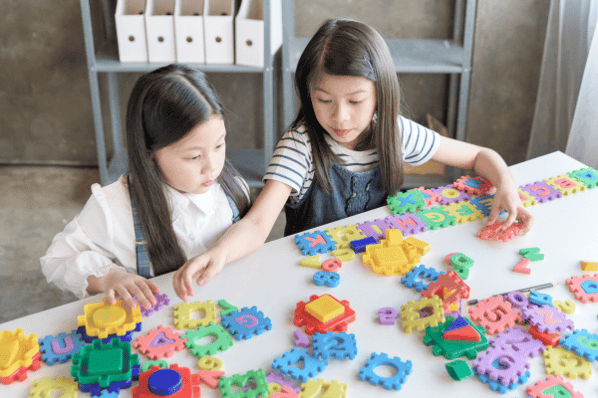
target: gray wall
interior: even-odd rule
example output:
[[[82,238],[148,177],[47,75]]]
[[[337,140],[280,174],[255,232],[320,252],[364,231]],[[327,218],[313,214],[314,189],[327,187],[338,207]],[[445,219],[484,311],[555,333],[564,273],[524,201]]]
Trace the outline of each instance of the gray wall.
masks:
[[[4,0],[0,27],[0,61],[2,68],[0,81],[0,163],[97,164],[79,0],[63,0],[58,7],[56,2],[35,0]],[[496,149],[510,164],[524,160],[534,107],[549,4],[548,0],[478,0],[478,6],[467,135],[469,141]],[[311,36],[321,22],[328,17],[348,16],[372,25],[387,38],[451,38],[455,2],[443,0],[296,0],[296,36]],[[228,111],[227,125],[232,138],[228,140],[229,147],[258,147],[262,145],[261,76],[210,74],[210,79],[221,94]],[[405,110],[410,117],[419,121],[427,111],[444,121],[448,80],[446,75],[400,75]],[[123,107],[137,74],[120,74],[119,81]],[[90,0],[93,9],[98,10],[97,0]],[[255,101],[247,101],[248,93],[254,93]],[[105,117],[105,127],[110,125]]]

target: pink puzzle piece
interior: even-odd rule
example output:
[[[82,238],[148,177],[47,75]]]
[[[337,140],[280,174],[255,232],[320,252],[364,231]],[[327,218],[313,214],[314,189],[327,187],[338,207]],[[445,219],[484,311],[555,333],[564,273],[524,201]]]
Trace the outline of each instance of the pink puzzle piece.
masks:
[[[163,327],[163,325],[159,325],[157,329],[151,329],[146,335],[138,337],[131,345],[152,360],[160,359],[172,356],[175,351],[180,351],[184,349],[186,338],[181,339],[179,333],[173,330],[169,327]]]
[[[527,386],[526,391],[527,395],[532,398],[554,398],[558,396],[574,398],[583,398],[583,394],[576,392],[571,384],[567,382],[560,376],[548,375],[546,380],[537,382],[532,386]]]
[[[585,275],[582,277],[577,276],[573,276],[565,281],[568,286],[570,291],[574,294],[576,298],[586,304],[589,301],[598,302],[598,273],[593,275]]]
[[[498,296],[494,297],[490,297],[480,302],[474,307],[470,307],[469,311],[471,318],[479,322],[486,330],[489,335],[491,335],[502,332],[507,328],[513,327],[519,315],[519,309],[513,308],[510,302],[504,300],[502,296]]]
[[[492,224],[484,226],[477,234],[481,239],[498,241],[499,240],[506,242],[514,238],[519,232],[521,228],[517,222],[513,222],[510,226],[503,231],[499,231],[499,230],[505,222],[503,221],[497,221]]]

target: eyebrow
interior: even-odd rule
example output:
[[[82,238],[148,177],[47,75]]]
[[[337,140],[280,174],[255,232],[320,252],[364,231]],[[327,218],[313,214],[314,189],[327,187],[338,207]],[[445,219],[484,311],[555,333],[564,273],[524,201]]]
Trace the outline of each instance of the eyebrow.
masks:
[[[348,96],[357,94],[362,93],[367,91],[365,89],[361,89],[354,92],[346,94]],[[330,93],[326,91],[321,88],[315,86],[314,91],[320,91],[327,94],[331,95]]]

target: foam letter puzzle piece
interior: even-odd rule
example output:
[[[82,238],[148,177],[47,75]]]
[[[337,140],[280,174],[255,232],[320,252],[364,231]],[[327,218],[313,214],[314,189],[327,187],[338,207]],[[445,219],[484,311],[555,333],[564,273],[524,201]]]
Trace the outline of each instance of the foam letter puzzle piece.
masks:
[[[231,313],[227,316],[221,317],[221,323],[233,336],[238,341],[242,339],[248,340],[254,336],[252,335],[260,335],[266,330],[272,330],[272,324],[271,320],[258,310],[256,306],[250,308],[244,307],[239,311]]]
[[[429,280],[433,282],[438,280],[439,276],[445,273],[436,271],[434,268],[428,268],[421,264],[415,267],[405,275],[405,277],[401,278],[401,282],[407,287],[416,289],[416,291],[420,292],[429,288],[429,285],[425,284],[422,280]]]
[[[592,367],[590,362],[585,359],[578,356],[576,354],[561,347],[554,348],[549,345],[544,352],[545,369],[547,374],[565,376],[572,379],[577,378],[589,379],[592,373]]]
[[[310,346],[310,342],[306,335],[299,329],[297,329],[294,333],[295,339],[293,344],[297,347],[308,347]]]
[[[529,259],[529,260],[534,262],[536,261],[540,261],[544,259],[544,254],[540,254],[540,249],[536,247],[532,248],[528,248],[520,249],[519,252],[524,258]]]
[[[494,186],[487,180],[482,177],[471,177],[470,175],[466,175],[461,177],[453,184],[455,188],[478,196],[482,196],[488,193]]]
[[[440,201],[440,195],[430,189],[426,189],[423,187],[416,188],[421,191],[425,201],[426,205],[427,208],[431,207],[436,203]]]
[[[546,380],[537,382],[532,386],[526,386],[526,392],[530,398],[551,398],[562,397],[583,398],[582,394],[574,390],[572,385],[564,380],[561,376],[548,375]]]
[[[334,258],[339,260],[343,262],[351,261],[354,260],[355,256],[355,252],[351,249],[349,248],[345,248],[347,249],[340,249],[332,251],[332,254]]]
[[[453,203],[446,206],[445,205],[445,209],[448,210],[449,214],[455,218],[456,222],[460,224],[477,220],[480,220],[484,218],[484,214],[475,206],[468,201],[463,202]]]
[[[401,316],[403,320],[402,326],[406,333],[412,333],[414,328],[421,331],[430,326],[437,326],[440,322],[444,322],[445,320],[443,305],[442,300],[436,295],[429,298],[424,297],[417,301],[410,300],[407,304],[401,306],[402,313]],[[422,316],[419,312],[425,308],[430,308],[431,313],[427,316]]]
[[[588,332],[585,328],[580,330],[576,330],[572,333],[568,334],[560,340],[560,345],[566,349],[574,352],[579,356],[584,358],[591,362],[595,361],[598,357],[598,335]]]
[[[391,307],[383,307],[378,311],[379,323],[382,325],[394,325],[396,321],[397,315],[398,317],[398,312],[395,308]]]
[[[524,191],[520,188],[518,188],[518,191],[519,197],[525,208],[532,206],[537,205],[538,201],[529,193],[525,191]]]
[[[29,392],[29,398],[48,398],[54,396],[52,391],[60,391],[61,393],[60,397],[69,398],[78,397],[78,386],[76,381],[61,376],[54,379],[50,377],[46,377],[39,379],[33,381],[33,386]]]
[[[184,349],[186,339],[181,339],[179,333],[173,330],[169,327],[164,327],[163,325],[159,325],[157,329],[150,329],[145,336],[139,336],[132,344],[133,347],[138,349],[142,353],[146,355],[149,359],[154,360],[160,359],[172,356],[175,351],[180,351]]]
[[[174,318],[173,322],[178,329],[194,329],[200,326],[205,326],[216,322],[216,316],[215,305],[212,300],[204,302],[199,301],[191,303],[181,303],[174,306]],[[204,314],[204,317],[192,319],[191,315],[197,312]]]
[[[589,189],[595,188],[598,184],[598,172],[591,168],[586,168],[582,169],[576,170],[568,174],[569,176],[582,183]]]
[[[533,358],[541,354],[545,350],[545,345],[540,341],[534,338],[530,333],[526,332],[522,329],[517,327],[518,328],[509,328],[504,332],[499,334],[495,337],[490,339],[491,346],[496,347],[507,347],[519,353],[525,357]]]
[[[220,306],[221,308],[220,315],[222,316],[226,316],[230,314],[231,312],[238,311],[238,307],[235,306],[229,303],[226,300],[222,299],[218,301],[219,308]]]
[[[378,219],[371,221],[366,221],[362,223],[357,223],[357,227],[361,232],[364,235],[368,237],[372,237],[377,240],[385,238],[385,230],[392,228],[385,219]]]
[[[356,339],[354,334],[326,332],[328,333],[314,333],[312,341],[313,345],[313,356],[325,359],[331,358],[338,359],[346,359],[344,358],[354,359],[357,353]]]
[[[574,329],[574,322],[566,318],[565,314],[561,312],[555,307],[547,305],[543,305],[539,307],[529,307],[521,310],[521,313],[524,318],[529,320],[530,324],[537,327],[540,332],[554,333],[557,332],[565,332],[567,329],[572,330]]]
[[[275,358],[272,365],[272,368],[295,379],[305,382],[311,377],[313,377],[324,370],[328,364],[328,361],[324,359],[319,359],[316,357],[308,354],[307,350],[294,347],[290,352],[286,352],[280,357]],[[303,367],[301,368],[294,365],[303,360]]]
[[[356,225],[346,225],[343,227],[338,226],[334,228],[329,228],[326,230],[328,234],[335,243],[336,241],[336,249],[346,249],[350,248],[351,241],[367,238],[368,237],[364,235],[357,229]]]
[[[330,250],[335,250],[337,246],[336,242],[326,232],[317,230],[313,232],[307,232],[301,235],[296,235],[294,239],[296,243],[303,255],[314,255],[318,253],[325,253]]]
[[[498,347],[492,347],[478,357],[478,359],[472,362],[472,366],[479,374],[485,374],[491,379],[499,382],[504,385],[508,385],[513,383],[517,383],[519,378],[524,375],[530,366],[527,360],[529,358],[509,348],[500,346]],[[498,366],[494,366],[495,362]]]
[[[469,298],[470,290],[469,286],[463,282],[463,281],[454,270],[450,270],[445,274],[439,275],[438,280],[429,284],[429,288],[421,292],[422,296],[427,297],[431,297],[434,295],[438,295],[442,300],[444,304],[444,310],[446,314],[451,311],[450,306],[460,301],[461,298],[465,299]]]
[[[534,197],[538,202],[542,203],[562,197],[562,193],[551,186],[544,181],[537,181],[537,182],[530,184],[525,185],[520,187],[520,189],[528,193]]]
[[[320,259],[320,254],[317,254],[300,260],[300,265],[304,267],[320,269],[322,265],[322,263]]]
[[[393,229],[400,229],[404,236],[420,233],[428,230],[427,224],[419,216],[414,213],[408,212],[402,215],[395,215],[387,217],[385,219]]]
[[[560,191],[564,195],[568,195],[582,191],[586,190],[586,186],[582,183],[574,179],[567,176],[561,175],[557,177],[550,177],[547,181],[552,187]]]
[[[506,328],[513,327],[519,315],[519,309],[512,307],[510,302],[503,299],[501,295],[496,297],[490,297],[481,301],[474,307],[470,307],[469,311],[471,318],[478,321],[486,330],[487,334],[495,334],[504,331]]]
[[[577,276],[573,276],[565,281],[568,286],[569,290],[575,295],[575,298],[585,303],[589,301],[598,302],[598,273],[593,275],[585,275],[581,278]]]
[[[47,336],[43,339],[39,339],[39,349],[42,354],[42,360],[48,365],[52,365],[57,361],[60,363],[64,363],[70,359],[73,353],[79,352],[80,350],[85,344],[81,336],[74,329],[70,334],[62,333],[55,337],[51,335]],[[2,364],[0,364],[0,368],[2,368]]]
[[[513,267],[513,272],[523,273],[524,274],[528,274],[528,276],[531,272],[531,269],[527,267],[531,261],[527,258],[523,258],[520,262]]]
[[[415,212],[420,209],[424,209],[426,205],[423,195],[421,191],[417,189],[411,189],[405,192],[398,192],[397,194],[388,196],[387,203],[390,209],[393,214],[403,214],[406,212]]]
[[[435,230],[441,228],[445,228],[456,224],[457,222],[454,216],[450,215],[450,213],[445,209],[441,207],[434,207],[429,209],[425,209],[417,213],[420,218],[426,223],[428,229]]]
[[[207,355],[213,355],[220,351],[225,351],[233,345],[233,340],[228,333],[224,330],[222,326],[211,322],[208,326],[200,326],[195,330],[190,330],[181,336],[187,340],[185,344],[192,354],[197,357],[203,357]],[[207,344],[199,344],[199,340],[208,336],[215,337],[215,340]]]
[[[435,188],[431,188],[431,190],[439,194],[440,198],[439,202],[443,205],[450,205],[448,204],[464,201],[469,199],[472,197],[469,193],[456,189],[452,183],[448,185]]]
[[[566,302],[564,303],[560,301],[556,300],[553,300],[552,305],[556,307],[562,312],[568,314],[573,314],[575,310],[575,304],[574,302],[570,300],[566,300]]]
[[[400,357],[395,357],[391,358],[385,353],[378,354],[373,352],[370,357],[366,362],[364,366],[360,369],[359,379],[366,381],[368,381],[375,386],[382,385],[385,389],[389,390],[393,389],[400,390],[405,382],[408,375],[411,374],[412,368],[412,362],[408,360],[404,362]],[[379,366],[385,366],[383,365],[393,367],[398,372],[391,377],[382,377],[375,373],[375,369]]]

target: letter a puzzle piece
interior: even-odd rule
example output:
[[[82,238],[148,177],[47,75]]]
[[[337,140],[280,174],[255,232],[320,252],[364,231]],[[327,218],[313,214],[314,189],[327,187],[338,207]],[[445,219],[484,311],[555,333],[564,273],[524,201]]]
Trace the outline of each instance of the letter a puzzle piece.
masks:
[[[322,253],[323,254],[330,250],[335,250],[337,246],[336,242],[324,231],[317,231],[311,232],[307,232],[301,235],[296,235],[294,239],[296,243],[303,255],[308,255],[312,256],[318,253]]]
[[[131,345],[152,360],[160,359],[172,356],[175,351],[179,351],[184,350],[186,338],[181,338],[178,332],[174,331],[169,327],[164,327],[163,325],[159,325],[157,329],[150,329],[145,336],[140,336]]]
[[[478,321],[486,330],[488,334],[495,334],[503,331],[507,328],[513,327],[519,315],[519,309],[513,308],[510,302],[504,300],[502,296],[495,297],[490,297],[480,302],[474,307],[470,307],[469,311],[471,318]]]

